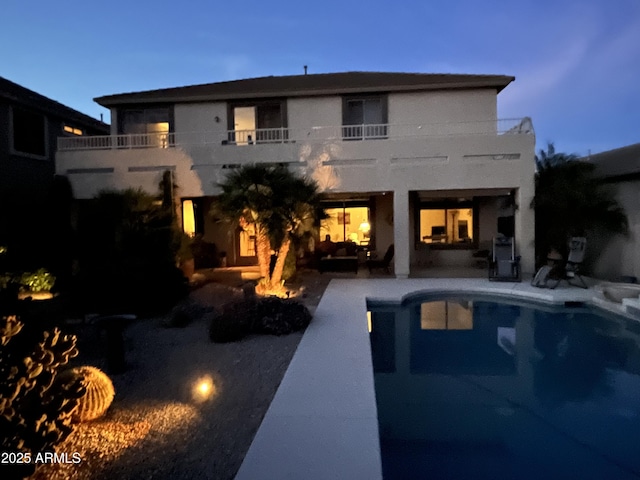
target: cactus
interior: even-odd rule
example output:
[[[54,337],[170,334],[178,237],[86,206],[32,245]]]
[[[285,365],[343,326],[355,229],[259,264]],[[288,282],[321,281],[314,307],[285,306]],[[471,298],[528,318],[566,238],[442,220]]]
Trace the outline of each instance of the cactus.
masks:
[[[51,450],[72,432],[71,418],[79,398],[85,391],[80,381],[57,378],[59,369],[68,363],[69,359],[77,355],[75,336],[64,335],[56,328],[50,332],[43,332],[33,328],[26,328],[16,316],[1,316],[0,321],[0,402],[0,450],[30,453],[34,454],[42,451]],[[10,474],[13,478],[21,478],[32,473],[33,465],[28,465],[15,468]]]
[[[103,415],[112,403],[115,393],[113,385],[109,377],[103,372],[97,368],[89,366],[82,366],[67,370],[61,374],[61,378],[68,379],[69,381],[80,380],[86,392],[79,399],[78,406],[74,411],[72,416],[73,422],[84,422],[93,420]]]

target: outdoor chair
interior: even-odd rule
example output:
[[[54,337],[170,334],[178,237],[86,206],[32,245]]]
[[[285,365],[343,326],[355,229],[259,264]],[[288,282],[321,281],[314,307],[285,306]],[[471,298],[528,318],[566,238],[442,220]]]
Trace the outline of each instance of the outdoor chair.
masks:
[[[388,248],[384,255],[382,260],[373,259],[369,259],[366,263],[371,274],[373,269],[384,269],[386,273],[390,273],[390,264],[393,259],[394,255],[394,244],[391,244]]]
[[[542,278],[538,279],[535,285],[555,289],[562,281],[566,281],[570,285],[576,286],[587,290],[588,286],[579,272],[581,266],[584,260],[586,251],[586,244],[587,242],[585,237],[572,237],[569,241],[569,252],[564,269],[556,279],[549,276],[550,271]],[[535,278],[538,277],[539,271]]]
[[[513,237],[497,237],[493,239],[492,250],[489,265],[489,272],[488,277],[490,281],[513,281],[518,282],[521,280],[520,275],[520,256],[515,256],[515,243]]]

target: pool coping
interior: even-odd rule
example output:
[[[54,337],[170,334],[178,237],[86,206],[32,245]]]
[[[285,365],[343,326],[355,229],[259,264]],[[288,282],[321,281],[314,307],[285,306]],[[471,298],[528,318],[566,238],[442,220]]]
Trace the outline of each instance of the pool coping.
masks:
[[[382,479],[377,413],[372,362],[366,315],[368,301],[401,303],[402,299],[414,292],[484,294],[562,305],[566,302],[580,302],[631,318],[620,305],[600,300],[596,290],[562,286],[554,290],[534,288],[528,283],[497,283],[482,279],[433,279],[335,279],[330,282],[316,310],[313,320],[303,336],[271,404],[236,476],[236,480],[289,479],[365,478],[369,480]]]

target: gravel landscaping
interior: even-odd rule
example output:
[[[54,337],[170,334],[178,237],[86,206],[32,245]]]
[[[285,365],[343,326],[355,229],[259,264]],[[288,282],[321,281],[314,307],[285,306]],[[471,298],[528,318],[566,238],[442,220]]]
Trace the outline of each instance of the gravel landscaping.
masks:
[[[83,460],[79,463],[49,465],[39,469],[33,479],[232,479],[237,472],[304,332],[299,332],[284,336],[252,335],[237,343],[215,344],[209,341],[208,330],[211,314],[210,310],[183,328],[165,328],[167,318],[137,320],[125,330],[127,370],[124,374],[110,375],[116,391],[115,400],[106,415],[100,419],[79,426],[56,451],[70,455],[77,451]],[[191,300],[205,307],[219,307],[242,294],[240,289],[209,282],[191,294]],[[79,341],[81,353],[80,362],[105,368],[102,343],[97,332],[84,332]],[[303,302],[313,311],[330,279],[310,272],[301,282],[305,285]],[[212,380],[213,388],[205,395],[193,389],[204,378]]]

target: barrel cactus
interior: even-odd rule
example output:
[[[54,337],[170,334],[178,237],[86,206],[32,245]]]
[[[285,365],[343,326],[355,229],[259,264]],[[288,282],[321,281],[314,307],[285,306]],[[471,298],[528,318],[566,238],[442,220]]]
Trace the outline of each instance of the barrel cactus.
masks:
[[[103,415],[110,406],[115,395],[115,391],[112,383],[109,377],[99,369],[91,366],[83,366],[70,369],[60,374],[65,378],[78,378],[85,389],[85,393],[79,398],[78,406],[73,413],[73,422],[84,422],[93,420]]]

